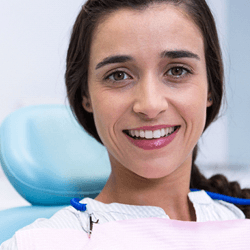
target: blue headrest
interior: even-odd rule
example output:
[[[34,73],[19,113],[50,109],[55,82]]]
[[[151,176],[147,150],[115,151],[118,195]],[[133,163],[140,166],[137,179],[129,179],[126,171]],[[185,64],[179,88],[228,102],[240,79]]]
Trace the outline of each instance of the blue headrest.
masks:
[[[33,205],[56,205],[69,204],[70,199],[74,197],[84,198],[85,196],[94,198],[103,188],[111,171],[108,154],[104,146],[99,143],[85,132],[76,121],[71,112],[69,107],[62,105],[39,105],[22,108],[12,113],[5,119],[0,128],[0,159],[4,171],[11,183],[22,196]]]

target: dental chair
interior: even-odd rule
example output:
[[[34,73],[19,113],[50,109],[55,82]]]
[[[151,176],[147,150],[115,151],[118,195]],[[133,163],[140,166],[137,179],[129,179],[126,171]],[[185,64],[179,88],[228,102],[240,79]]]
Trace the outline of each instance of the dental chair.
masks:
[[[79,198],[88,197],[95,198],[103,188],[107,180],[111,170],[107,152],[104,146],[103,146],[86,133],[76,121],[70,110],[70,108],[64,105],[39,105],[25,107],[18,110],[9,115],[2,123],[0,129],[0,161],[4,172],[10,182],[19,194],[31,204],[31,206],[16,207],[0,211],[0,244],[6,240],[12,237],[17,230],[33,222],[38,218],[49,218],[56,212],[62,208],[70,205],[71,198]]]

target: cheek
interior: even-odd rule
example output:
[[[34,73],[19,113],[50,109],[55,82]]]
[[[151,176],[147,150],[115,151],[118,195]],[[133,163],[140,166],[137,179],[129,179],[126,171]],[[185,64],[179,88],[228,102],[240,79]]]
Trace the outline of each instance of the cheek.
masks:
[[[113,121],[114,111],[107,108],[105,108],[110,106],[106,105],[102,105],[104,104],[102,102],[98,102],[98,100],[95,105],[93,107],[93,111],[94,119],[97,131],[100,137],[103,142],[105,141],[105,132],[107,133],[109,129],[108,126],[109,122]],[[101,103],[103,104],[101,105],[100,105]]]
[[[204,89],[198,90],[200,89],[194,89],[194,90],[184,94],[186,95],[182,97],[180,96],[179,102],[180,112],[181,115],[185,121],[187,126],[192,125],[192,127],[203,129],[203,126],[205,126],[207,103],[207,97],[206,90]]]
[[[104,143],[111,134],[111,136],[115,133],[115,129],[117,125],[122,118],[124,113],[126,110],[126,99],[123,98],[119,95],[112,93],[112,91],[98,91],[97,93],[92,96],[91,97],[93,109],[93,113],[96,126],[99,135],[101,139],[102,139]]]

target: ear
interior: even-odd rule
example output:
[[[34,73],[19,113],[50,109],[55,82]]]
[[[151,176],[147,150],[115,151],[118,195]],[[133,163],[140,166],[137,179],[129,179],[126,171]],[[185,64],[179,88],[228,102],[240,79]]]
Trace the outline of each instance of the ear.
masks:
[[[208,107],[212,106],[213,102],[212,96],[210,91],[208,94],[208,95],[207,99],[208,97],[207,102],[207,107]]]
[[[92,105],[91,100],[89,97],[83,96],[82,105],[85,110],[90,113],[93,113]]]

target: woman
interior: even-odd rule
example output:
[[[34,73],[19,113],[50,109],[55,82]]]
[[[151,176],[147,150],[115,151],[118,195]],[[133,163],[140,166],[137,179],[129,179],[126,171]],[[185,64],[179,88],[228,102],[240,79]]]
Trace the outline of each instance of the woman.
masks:
[[[67,58],[66,85],[70,104],[80,124],[97,140],[105,145],[109,154],[112,171],[105,187],[95,200],[87,198],[81,202],[87,204],[87,211],[80,212],[71,207],[61,210],[48,220],[39,220],[20,231],[24,232],[37,228],[69,228],[88,232],[89,213],[93,215],[93,221],[101,224],[113,221],[154,217],[185,221],[217,221],[250,218],[248,206],[238,208],[226,202],[212,200],[204,191],[190,192],[190,187],[242,197],[249,197],[248,190],[242,191],[237,183],[228,183],[224,176],[215,176],[208,180],[200,174],[195,162],[197,151],[197,143],[204,130],[217,118],[223,95],[223,68],[220,49],[214,20],[205,0],[167,0],[163,1],[135,0],[120,1],[116,0],[89,0],[83,7],[76,20],[70,42]],[[1,249],[18,249],[15,237],[3,244]]]

